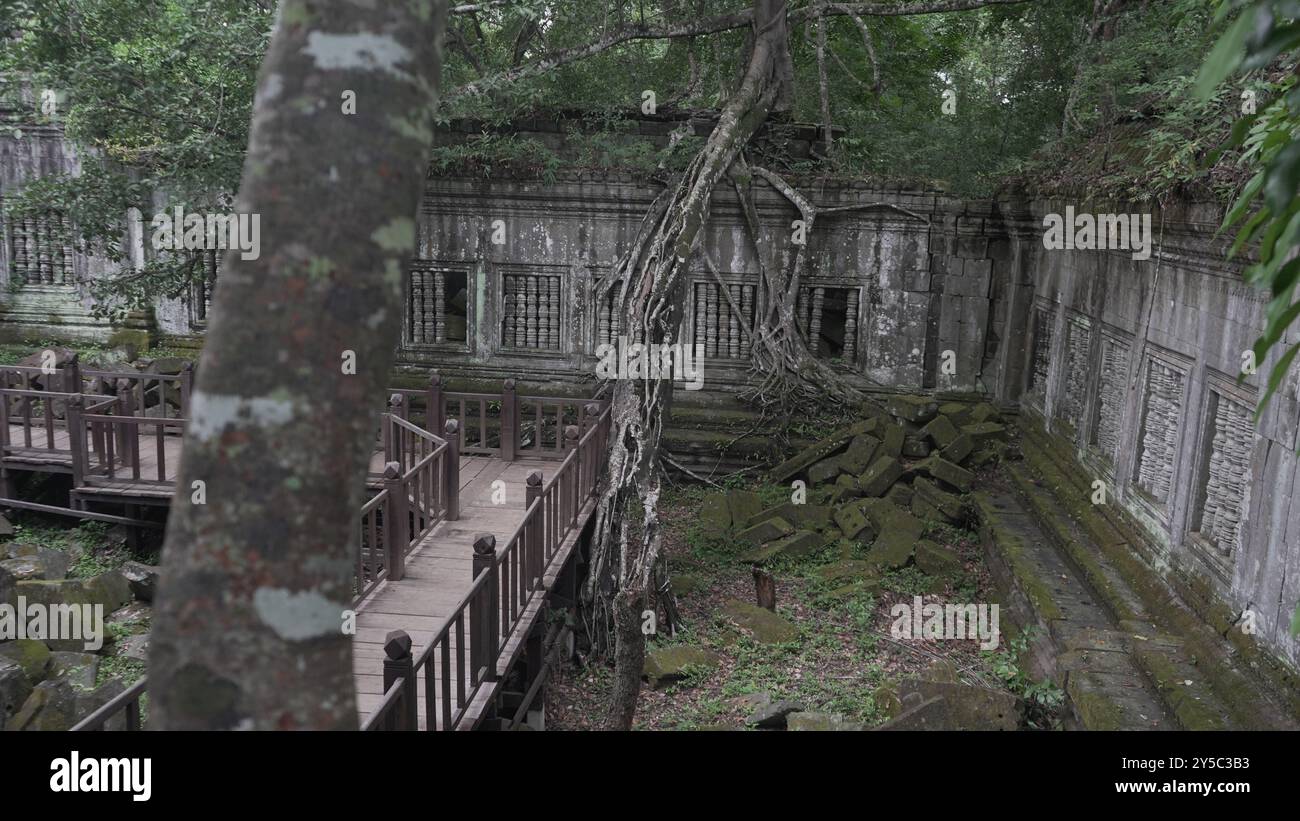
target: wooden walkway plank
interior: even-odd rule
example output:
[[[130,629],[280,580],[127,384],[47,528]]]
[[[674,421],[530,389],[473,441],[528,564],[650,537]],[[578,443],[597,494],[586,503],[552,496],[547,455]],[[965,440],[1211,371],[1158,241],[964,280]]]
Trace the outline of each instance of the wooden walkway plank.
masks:
[[[498,549],[503,549],[525,517],[526,477],[536,469],[548,476],[560,466],[558,461],[526,457],[507,463],[493,457],[462,456],[460,462],[461,511],[459,521],[440,522],[407,557],[404,578],[398,582],[385,581],[357,606],[357,632],[354,638],[354,676],[357,685],[359,718],[363,723],[382,701],[384,639],[391,630],[404,629],[413,641],[412,654],[418,658],[462,602],[472,583],[472,545],[477,534],[490,533],[496,537]],[[436,678],[443,668],[439,652],[432,658]],[[453,634],[451,645],[452,670],[456,671],[457,649]],[[426,722],[423,694],[418,702],[422,729]],[[424,671],[418,675],[421,694],[424,686]],[[467,613],[464,624],[467,636],[471,621]],[[454,679],[451,696],[457,696]],[[437,693],[441,712],[441,688]],[[453,714],[460,706],[452,703]],[[465,690],[471,690],[467,680]]]

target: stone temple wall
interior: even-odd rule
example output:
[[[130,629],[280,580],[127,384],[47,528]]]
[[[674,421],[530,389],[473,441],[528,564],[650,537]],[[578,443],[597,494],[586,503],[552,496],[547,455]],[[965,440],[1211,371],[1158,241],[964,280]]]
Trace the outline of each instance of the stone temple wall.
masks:
[[[1240,612],[1252,611],[1258,638],[1294,662],[1300,661],[1300,644],[1288,634],[1291,616],[1300,595],[1300,506],[1291,505],[1300,472],[1296,452],[1300,412],[1300,375],[1293,369],[1256,424],[1253,420],[1263,383],[1279,352],[1244,376],[1245,355],[1263,330],[1266,294],[1243,283],[1240,267],[1225,263],[1226,239],[1213,237],[1223,214],[1220,208],[1192,206],[1153,214],[1152,258],[1137,261],[1125,250],[1047,250],[1043,242],[1043,215],[1065,213],[1065,202],[999,203],[1012,253],[999,263],[1014,291],[1011,308],[1022,340],[1006,365],[1021,375],[1004,386],[1020,393],[1022,413],[1068,445],[1094,478],[1105,482],[1108,502],[1120,504],[1142,526],[1161,562]],[[1124,213],[1141,209],[1097,205],[1098,211]],[[1288,345],[1300,335],[1292,328]]]
[[[1300,664],[1300,646],[1288,633],[1290,614],[1300,596],[1300,505],[1291,505],[1299,471],[1300,377],[1293,373],[1255,426],[1253,416],[1267,362],[1239,383],[1242,358],[1262,329],[1264,296],[1243,283],[1214,236],[1220,211],[1194,207],[1154,215],[1157,252],[1143,262],[1124,251],[1048,251],[1043,246],[1043,214],[1065,212],[1064,202],[962,202],[932,191],[892,190],[823,181],[802,185],[819,205],[871,205],[822,217],[809,238],[810,272],[796,310],[800,328],[816,351],[866,386],[885,390],[970,392],[1016,406],[1074,454],[1107,488],[1108,498],[1138,521],[1165,564],[1238,611],[1252,611],[1262,643]],[[482,381],[514,377],[533,388],[566,392],[594,380],[597,348],[621,334],[603,287],[660,187],[628,173],[569,171],[543,181],[466,173],[431,176],[418,223],[419,243],[405,287],[406,309],[398,362],[414,376],[436,367],[447,377]],[[85,281],[112,271],[107,260],[66,247],[60,214],[37,224],[0,220],[0,333],[11,338],[109,341],[123,330],[91,316]],[[716,193],[702,241],[723,282],[698,263],[688,276],[681,339],[705,346],[704,395],[722,395],[746,383],[745,330],[753,321],[761,268],[733,191],[725,186]],[[14,111],[0,116],[0,201],[34,177],[77,169],[77,159],[56,127],[27,127],[16,137]],[[164,341],[200,340],[222,261],[215,254],[203,260],[204,279],[184,295],[161,301],[132,327]],[[758,202],[765,265],[775,264],[792,241],[794,208],[760,182]],[[139,223],[125,237],[130,260],[137,265],[152,253]],[[545,144],[562,149],[564,138],[552,122],[525,123]],[[662,143],[671,124],[649,123],[641,129]]]
[[[563,172],[544,182],[502,172],[488,178],[467,173],[430,176],[419,220],[419,246],[405,285],[406,309],[398,362],[415,370],[437,366],[446,376],[494,380],[510,376],[536,383],[573,383],[593,380],[598,349],[620,336],[607,279],[662,186],[626,172]],[[817,355],[832,361],[862,383],[886,389],[936,389],[992,393],[1000,375],[993,324],[1005,321],[1004,290],[993,280],[993,256],[1006,250],[984,236],[992,212],[987,204],[966,204],[932,192],[819,182],[806,189],[819,206],[869,206],[821,216],[807,241],[811,264],[796,307],[800,329]],[[54,231],[8,219],[0,236],[0,276],[12,286],[0,294],[0,335],[21,339],[61,338],[107,343],[122,330],[91,317],[87,281],[115,270],[106,259],[65,246]],[[680,339],[705,346],[705,386],[708,391],[732,391],[746,380],[745,332],[753,323],[760,289],[760,264],[733,190],[723,185],[713,201],[702,244],[720,272],[721,284],[698,258],[688,278]],[[77,169],[76,153],[53,126],[15,136],[0,130],[0,200],[33,178]],[[224,264],[218,252],[201,252],[204,277],[185,293],[160,301],[131,324],[170,344],[202,338],[212,290]],[[794,240],[797,211],[767,183],[757,183],[764,264],[777,265]],[[148,215],[135,215],[124,244],[132,265],[150,259]],[[564,152],[564,139],[553,121],[535,120],[515,132]],[[674,123],[641,123],[642,136],[663,143]],[[783,149],[798,159],[815,132],[782,141]],[[462,124],[444,140],[464,139],[474,126]],[[68,228],[66,219],[51,214],[52,226]]]
[[[445,373],[486,378],[522,375],[564,381],[592,379],[599,346],[620,336],[608,281],[619,256],[629,244],[659,189],[625,175],[577,175],[548,183],[450,178],[431,180],[419,222],[419,249],[410,280],[401,361],[412,366],[437,366]],[[829,186],[818,192],[818,205],[882,204],[820,218],[808,242],[811,261],[795,315],[816,354],[834,361],[864,383],[907,389],[983,390],[988,328],[994,316],[988,241],[973,234],[981,228],[963,224],[965,206],[932,193]],[[690,269],[680,339],[705,346],[705,388],[723,391],[743,384],[748,373],[746,331],[753,323],[760,285],[760,265],[733,192],[721,189],[715,196],[702,245],[720,273],[721,284],[700,260]],[[796,211],[774,191],[764,188],[758,201],[766,265],[777,265],[791,243]],[[951,367],[945,371],[943,351],[950,352]]]

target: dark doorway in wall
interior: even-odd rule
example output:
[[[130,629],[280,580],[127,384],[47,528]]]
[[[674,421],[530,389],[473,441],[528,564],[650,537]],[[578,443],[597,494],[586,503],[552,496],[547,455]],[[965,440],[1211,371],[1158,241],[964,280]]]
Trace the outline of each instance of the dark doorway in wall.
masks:
[[[445,302],[445,313],[443,319],[446,342],[465,342],[467,338],[467,324],[468,320],[467,303],[467,273],[462,271],[446,271],[443,278],[443,295]]]
[[[827,288],[825,292],[821,316],[819,355],[825,358],[844,358],[846,331],[848,319],[848,289]]]
[[[811,352],[820,358],[833,359],[849,362],[855,361],[856,333],[860,295],[859,289],[817,286],[801,289],[797,312],[798,318]]]
[[[467,271],[427,267],[417,264],[410,272],[407,312],[407,342],[413,344],[439,344],[466,347],[468,335]]]

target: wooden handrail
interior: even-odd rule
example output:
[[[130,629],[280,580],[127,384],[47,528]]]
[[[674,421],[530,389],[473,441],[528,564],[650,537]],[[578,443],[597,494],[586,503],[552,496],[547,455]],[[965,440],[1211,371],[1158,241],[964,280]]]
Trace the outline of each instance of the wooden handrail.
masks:
[[[416,711],[411,701],[420,697],[417,683],[423,670],[426,730],[457,730],[479,690],[495,681],[505,642],[513,633],[536,595],[545,595],[544,576],[565,541],[579,525],[580,508],[596,493],[600,462],[599,445],[608,437],[612,406],[588,402],[582,412],[595,420],[580,433],[575,425],[565,431],[569,447],[560,465],[547,482],[536,471],[528,477],[525,515],[500,550],[491,534],[479,535],[474,542],[471,585],[434,636],[398,678],[389,679],[389,664],[385,662],[385,694],[377,709],[367,720],[363,729],[396,729],[410,726],[405,716]]]
[[[560,548],[578,524],[579,511],[595,491],[600,464],[598,446],[608,435],[612,407],[587,401],[578,407],[582,426],[569,425],[563,432],[564,453],[557,469],[544,481],[538,471],[528,477],[525,515],[500,551],[494,539],[484,540],[476,551],[471,586],[418,657],[412,657],[403,630],[388,634],[383,699],[361,729],[417,729],[420,670],[424,671],[427,729],[458,729],[480,688],[496,680],[504,646],[536,595],[545,595],[544,577]],[[391,412],[384,415],[385,430],[403,432],[426,448],[409,459],[409,467],[397,462],[386,465],[384,485],[359,509],[354,606],[386,580],[400,578],[406,553],[438,522],[459,517],[459,445],[464,431],[458,419],[446,419],[441,437]],[[93,436],[81,436],[80,453],[103,455],[93,443],[96,425],[186,427],[188,420],[95,412],[111,406],[131,406],[119,396],[81,394],[76,396],[74,429]],[[77,730],[99,729],[117,713],[126,710],[128,730],[140,728],[140,701],[147,689],[143,679],[76,725]],[[111,465],[113,438],[100,432]],[[88,397],[99,401],[86,407],[79,406]],[[465,398],[498,398],[465,393]]]
[[[105,724],[119,712],[125,711],[125,730],[134,731],[142,728],[142,719],[140,702],[146,693],[147,685],[147,676],[139,679],[120,694],[116,696],[71,727],[70,731],[74,732],[103,730]]]

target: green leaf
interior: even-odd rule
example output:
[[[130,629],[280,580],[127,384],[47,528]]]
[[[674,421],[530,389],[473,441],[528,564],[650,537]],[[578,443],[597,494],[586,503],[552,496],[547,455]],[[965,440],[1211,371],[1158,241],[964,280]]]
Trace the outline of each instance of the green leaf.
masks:
[[[1270,209],[1276,213],[1280,213],[1291,203],[1300,184],[1300,141],[1291,140],[1279,152],[1268,169],[1268,176],[1264,186],[1264,198]]]
[[[1215,90],[1224,80],[1238,68],[1243,60],[1245,39],[1254,22],[1256,8],[1247,7],[1218,41],[1202,66],[1195,83],[1194,92],[1200,101],[1207,101],[1212,97]]]

